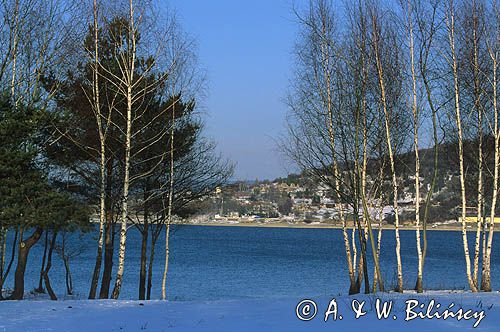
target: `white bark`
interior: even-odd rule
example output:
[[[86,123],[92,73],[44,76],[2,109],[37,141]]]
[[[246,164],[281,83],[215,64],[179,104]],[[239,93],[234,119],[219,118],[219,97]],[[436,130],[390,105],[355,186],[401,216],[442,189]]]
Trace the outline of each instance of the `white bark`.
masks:
[[[121,213],[121,221],[119,255],[118,266],[115,283],[112,295],[112,299],[118,299],[120,292],[124,270],[124,266],[126,245],[126,238],[128,215],[128,203],[130,172],[131,139],[132,133],[132,112],[133,102],[132,89],[134,82],[134,78],[136,54],[136,33],[134,21],[134,11],[133,0],[129,0],[129,25],[129,37],[131,45],[128,45],[128,49],[127,56],[124,62],[126,62],[126,91],[127,109],[125,141],[125,149],[124,174]]]
[[[172,113],[170,135],[170,148],[169,183],[168,204],[167,217],[165,239],[165,257],[164,270],[162,280],[162,299],[166,301],[166,284],[168,271],[169,261],[170,248],[169,243],[170,232],[170,228],[172,221],[172,209],[174,190],[174,150],[175,116],[175,106],[177,101],[174,99],[172,107]],[[172,89],[174,94],[175,97],[175,89]]]
[[[332,162],[336,195],[339,202],[341,205],[340,184],[340,175],[336,154],[335,130],[334,121],[333,108],[332,93],[333,85],[331,81],[331,68],[330,59],[331,57],[329,44],[334,42],[329,40],[326,31],[325,23],[322,21],[321,48],[322,54],[321,61],[321,65],[323,73],[325,87],[319,86],[320,92],[324,89],[326,93],[320,93],[323,97],[328,116],[328,132]],[[355,283],[355,275],[351,253],[349,240],[347,230],[346,222],[343,211],[341,206],[340,211],[340,217],[342,221],[342,225],[344,244],[349,277],[351,286],[352,288]]]
[[[499,117],[498,113],[497,96],[497,77],[498,55],[497,46],[494,50],[490,49],[489,51],[492,62],[493,70],[492,86],[493,90],[493,108],[494,118],[495,144],[493,190],[491,205],[489,230],[487,244],[485,251],[482,274],[482,280],[481,289],[485,291],[491,291],[491,257],[493,238],[494,233],[495,215],[498,193],[498,182],[500,162],[500,132],[498,124]]]
[[[376,255],[378,260],[380,259],[381,245],[382,241],[383,227],[382,223],[383,221],[383,206],[382,201],[383,203],[382,197],[382,193],[380,193],[380,200],[381,204],[380,208],[379,219],[378,233],[377,240],[377,246]],[[377,267],[374,266],[374,278],[373,291],[375,294],[377,287],[378,282],[378,278],[377,276],[379,271],[377,271]]]
[[[390,129],[391,127],[391,121],[386,96],[384,77],[384,72],[380,56],[379,47],[380,37],[376,32],[378,28],[375,15],[374,13],[372,19],[374,39],[373,41],[375,61],[376,61],[378,83],[380,88],[381,101],[384,114],[385,130],[385,135],[392,176],[393,202],[393,207],[395,214],[395,231],[396,247],[397,273],[397,283],[396,292],[403,292],[403,278],[402,263],[400,249],[401,247],[399,231],[399,222],[398,197],[398,186],[392,142]]]
[[[459,161],[460,180],[461,192],[461,199],[462,203],[461,208],[462,236],[466,267],[466,275],[471,291],[476,292],[477,288],[471,274],[471,262],[467,239],[466,210],[466,200],[465,177],[463,151],[463,144],[462,123],[460,105],[460,100],[458,78],[458,66],[455,49],[455,17],[453,5],[453,1],[451,0],[450,3],[450,10],[447,16],[449,43],[451,54],[451,60],[453,79],[455,118],[458,133]]]
[[[93,0],[94,45],[93,84],[93,102],[99,138],[100,148],[100,161],[99,165],[100,169],[100,185],[99,189],[100,193],[99,206],[99,228],[97,248],[96,260],[89,298],[93,299],[96,295],[96,291],[102,263],[102,253],[104,241],[104,226],[106,219],[106,194],[105,190],[106,182],[106,138],[105,131],[103,127],[103,116],[101,110],[100,100],[99,69],[99,44],[98,33],[99,29],[98,18],[98,5],[97,0]],[[109,116],[107,126],[108,128],[111,116]]]
[[[478,149],[478,165],[477,202],[478,200],[477,209],[477,216],[475,246],[474,252],[473,275],[473,280],[477,288],[478,286],[478,273],[479,267],[480,245],[482,224],[483,200],[484,200],[483,193],[483,116],[480,101],[481,95],[479,77],[479,63],[478,58],[479,54],[478,47],[478,35],[477,37],[478,29],[478,21],[476,4],[474,1],[472,5],[473,25],[472,29],[473,37],[473,70],[474,92],[474,107],[477,114],[478,136],[479,136]]]
[[[357,248],[355,244],[356,227],[353,223],[352,233],[351,231],[352,238],[351,240],[353,244],[352,250],[353,252],[353,273],[356,274],[357,266]]]
[[[363,140],[362,145],[363,153],[362,162],[361,195],[363,206],[365,224],[366,226],[365,235],[369,235],[376,278],[381,292],[385,292],[384,284],[380,268],[379,256],[375,245],[372,227],[372,223],[368,207],[367,196],[367,187],[366,183],[368,155],[368,134],[367,111],[368,110],[366,96],[366,87],[368,79],[368,71],[364,54],[362,57],[362,71],[363,75],[362,82],[362,109],[363,117],[362,130]],[[363,39],[363,54],[366,52],[364,51],[366,41]],[[377,239],[380,247],[381,236]],[[376,283],[373,288],[373,291],[376,292]],[[363,33],[364,39],[366,39],[365,31]]]
[[[412,102],[413,124],[414,151],[415,157],[415,218],[416,242],[418,261],[417,284],[417,292],[422,292],[423,266],[423,259],[420,234],[420,170],[419,147],[419,138],[418,134],[419,120],[419,114],[417,102],[417,80],[415,68],[414,46],[413,23],[412,11],[413,11],[411,0],[408,0],[407,4],[408,8],[408,33],[409,43],[410,63],[412,83]]]

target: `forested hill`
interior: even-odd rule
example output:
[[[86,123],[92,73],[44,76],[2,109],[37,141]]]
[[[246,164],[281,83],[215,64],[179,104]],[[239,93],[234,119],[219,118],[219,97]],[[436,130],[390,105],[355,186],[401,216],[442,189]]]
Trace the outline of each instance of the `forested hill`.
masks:
[[[445,175],[459,175],[458,143],[451,143],[447,142],[438,145],[438,156],[437,160],[438,178],[438,182],[444,181]],[[467,172],[467,177],[477,176],[478,170],[478,140],[469,140],[464,142],[464,167]],[[419,149],[420,169],[420,176],[424,178],[424,184],[431,180],[434,170],[434,158],[435,150],[433,145],[432,147]],[[403,179],[413,175],[415,168],[415,151],[411,150],[396,156],[396,171]],[[492,136],[485,136],[483,139],[483,160],[486,174],[482,176],[491,177],[494,154],[494,141]],[[293,172],[286,177],[274,179],[272,182],[278,182],[304,184],[310,181],[307,169],[299,174]],[[368,164],[380,164],[381,159],[369,159]],[[391,173],[387,168],[387,176]]]
[[[458,146],[457,142],[447,142],[438,145],[437,174],[431,202],[430,218],[434,221],[442,221],[457,218],[459,213],[460,199],[460,188]],[[466,140],[464,144],[464,162],[467,206],[473,208],[477,205],[478,152],[478,140]],[[396,169],[398,177],[400,199],[408,198],[415,195],[415,151],[411,150],[396,156]],[[435,151],[434,147],[419,149],[420,169],[421,197],[425,198],[433,180],[434,170],[434,155]],[[494,138],[486,135],[483,139],[483,169],[484,197],[491,197],[493,177]],[[306,170],[298,174],[291,174],[284,178],[276,178],[273,182],[293,183],[306,187],[313,188],[319,185],[317,179]],[[390,182],[390,166],[386,162],[384,189],[389,200],[391,195]],[[381,158],[368,160],[368,174],[371,170],[378,170],[382,161]],[[487,198],[484,204],[487,211],[491,203]]]

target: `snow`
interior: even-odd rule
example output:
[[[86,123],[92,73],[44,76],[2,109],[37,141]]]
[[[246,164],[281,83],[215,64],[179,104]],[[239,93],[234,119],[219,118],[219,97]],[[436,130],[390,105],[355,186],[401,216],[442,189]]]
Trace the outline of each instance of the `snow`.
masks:
[[[473,294],[466,292],[428,292],[421,295],[410,293],[401,294],[389,293],[374,295],[341,296],[328,298],[313,298],[318,308],[316,317],[309,321],[301,321],[296,316],[296,306],[303,299],[264,299],[202,302],[148,301],[76,300],[54,301],[41,300],[31,301],[0,301],[0,331],[221,331],[389,331],[453,331],[457,330],[500,331],[500,294],[496,293]],[[440,311],[449,308],[451,303],[455,312],[460,308],[470,311],[469,318],[476,312],[476,318],[457,320],[456,318],[441,319],[417,318],[410,321],[405,321],[408,300],[415,300],[426,306],[433,300],[441,305]],[[387,319],[377,319],[376,310],[377,299],[383,303],[393,301],[393,310]],[[332,299],[338,304],[337,320],[333,321],[333,314],[328,317],[328,322],[323,321],[325,314]],[[354,300],[354,304],[365,303],[363,308],[366,314],[358,319],[354,319],[354,312],[351,307]],[[477,328],[473,328],[481,311],[484,315]]]

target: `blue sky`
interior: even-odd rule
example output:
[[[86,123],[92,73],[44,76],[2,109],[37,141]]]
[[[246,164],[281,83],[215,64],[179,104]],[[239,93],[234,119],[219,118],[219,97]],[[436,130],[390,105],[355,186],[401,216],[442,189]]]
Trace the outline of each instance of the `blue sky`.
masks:
[[[207,126],[207,135],[216,141],[221,152],[228,158],[236,162],[235,179],[272,179],[286,174],[290,169],[276,147],[275,139],[283,133],[286,109],[283,101],[291,74],[292,58],[291,54],[297,30],[292,11],[292,0],[254,0],[250,1],[222,0],[171,0],[168,5],[175,10],[184,29],[197,40],[200,64],[208,73],[208,94],[203,103],[205,110],[204,118]]]

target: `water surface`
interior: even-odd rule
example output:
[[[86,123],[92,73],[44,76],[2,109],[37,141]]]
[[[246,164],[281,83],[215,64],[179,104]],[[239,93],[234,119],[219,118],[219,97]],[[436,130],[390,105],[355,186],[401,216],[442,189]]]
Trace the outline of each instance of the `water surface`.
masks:
[[[337,229],[317,229],[197,226],[176,226],[171,237],[171,256],[168,280],[168,298],[172,300],[216,300],[229,299],[330,296],[347,293],[348,279],[342,231]],[[428,236],[429,246],[425,269],[424,286],[429,289],[468,289],[465,274],[465,262],[460,231],[429,231]],[[90,233],[81,238],[75,237],[72,246],[83,248],[83,253],[71,262],[76,294],[83,298],[87,295],[95,259],[96,233]],[[130,228],[127,239],[125,273],[121,295],[121,299],[137,299],[138,293],[140,250],[140,234],[136,229]],[[405,288],[413,288],[417,271],[415,231],[401,231],[402,255]],[[385,230],[383,234],[381,262],[386,288],[396,285],[396,268],[394,231]],[[38,273],[43,250],[43,237],[30,253],[26,281],[26,291],[35,288],[38,282]],[[164,256],[164,236],[157,243],[152,298],[160,298]],[[65,294],[64,267],[56,254],[51,272],[51,280],[56,293]],[[500,289],[500,246],[494,242],[492,261],[492,281],[494,289]],[[473,231],[470,235],[470,248],[473,249]],[[6,286],[12,287],[12,272]],[[370,273],[373,273],[373,265],[369,254]]]

